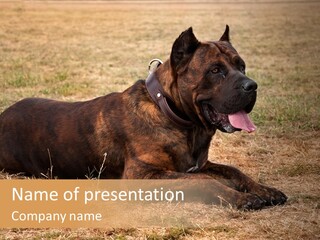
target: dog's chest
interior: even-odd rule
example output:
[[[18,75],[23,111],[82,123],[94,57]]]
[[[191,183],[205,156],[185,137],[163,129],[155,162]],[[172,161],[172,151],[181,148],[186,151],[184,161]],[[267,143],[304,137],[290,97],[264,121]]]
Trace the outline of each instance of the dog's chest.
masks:
[[[199,170],[206,162],[208,158],[208,154],[211,140],[213,135],[209,135],[203,131],[197,129],[193,129],[186,134],[184,140],[177,141],[175,145],[170,145],[173,147],[168,147],[167,150],[171,149],[170,150],[170,154],[174,160],[174,164],[177,171],[182,172],[194,172]]]

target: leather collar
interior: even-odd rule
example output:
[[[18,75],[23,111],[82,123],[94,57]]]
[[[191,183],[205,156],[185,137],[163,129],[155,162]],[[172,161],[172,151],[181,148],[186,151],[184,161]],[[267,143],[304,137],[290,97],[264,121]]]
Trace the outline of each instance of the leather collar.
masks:
[[[162,87],[158,80],[153,72],[152,71],[148,77],[147,76],[146,83],[146,87],[149,94],[158,107],[160,108],[163,114],[179,127],[184,128],[191,128],[193,127],[193,123],[189,120],[185,119],[181,117],[177,114],[175,112],[170,106],[168,102],[172,103],[171,106],[173,106],[173,101],[167,96],[166,96]]]

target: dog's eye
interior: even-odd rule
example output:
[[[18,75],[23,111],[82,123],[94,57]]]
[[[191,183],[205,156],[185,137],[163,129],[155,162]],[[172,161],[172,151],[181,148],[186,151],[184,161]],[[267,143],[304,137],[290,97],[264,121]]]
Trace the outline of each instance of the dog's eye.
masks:
[[[215,74],[219,73],[220,71],[221,70],[217,67],[214,68],[210,71]]]
[[[225,78],[227,73],[226,68],[223,64],[219,63],[215,63],[217,64],[213,64],[210,68],[209,72],[208,72],[212,77],[216,77],[223,76],[221,77]]]
[[[245,66],[243,65],[240,66],[240,70],[244,75],[245,73]]]
[[[224,78],[226,78],[226,73],[223,67],[215,67],[211,69],[210,72],[212,74],[216,75],[220,75]]]

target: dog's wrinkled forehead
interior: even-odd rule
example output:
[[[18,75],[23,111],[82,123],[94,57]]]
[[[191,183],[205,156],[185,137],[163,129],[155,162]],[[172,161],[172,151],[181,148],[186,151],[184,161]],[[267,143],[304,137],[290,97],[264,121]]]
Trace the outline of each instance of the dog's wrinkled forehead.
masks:
[[[240,57],[238,53],[229,42],[221,41],[211,41],[209,42],[203,42],[202,49],[200,46],[199,51],[200,49],[199,53],[203,58],[201,59],[215,59],[215,62],[218,58],[220,60],[218,61],[222,61],[225,63],[233,64],[241,62],[242,63],[243,61],[241,57]]]
[[[221,41],[214,41],[212,42],[208,42],[208,43],[219,51],[219,53],[220,53],[232,58],[233,57],[237,55],[238,55],[238,53],[229,42]]]

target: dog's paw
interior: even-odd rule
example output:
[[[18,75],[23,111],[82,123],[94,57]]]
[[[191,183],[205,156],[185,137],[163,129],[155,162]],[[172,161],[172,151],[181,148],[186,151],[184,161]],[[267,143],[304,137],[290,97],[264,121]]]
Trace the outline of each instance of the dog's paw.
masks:
[[[253,194],[248,193],[244,193],[240,195],[242,196],[238,198],[237,203],[236,205],[238,209],[246,211],[251,210],[259,210],[263,208],[266,204],[266,201],[262,199],[258,196]]]
[[[274,188],[261,185],[259,185],[251,191],[250,192],[250,193],[255,194],[265,201],[265,205],[268,206],[273,206],[280,205],[284,204],[287,200],[287,196],[282,192]]]

